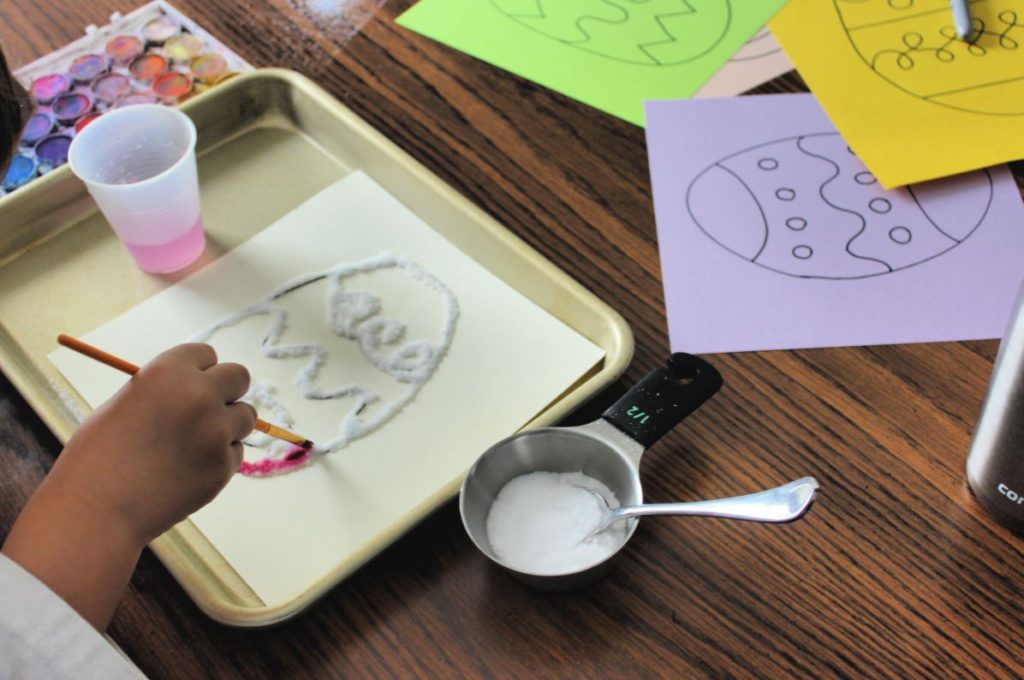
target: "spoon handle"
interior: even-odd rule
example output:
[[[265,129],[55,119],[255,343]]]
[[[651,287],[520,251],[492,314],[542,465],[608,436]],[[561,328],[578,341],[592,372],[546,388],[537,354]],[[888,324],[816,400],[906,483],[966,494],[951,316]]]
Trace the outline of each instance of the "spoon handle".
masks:
[[[681,515],[714,517],[762,522],[781,523],[793,521],[805,514],[813,502],[818,485],[813,477],[805,477],[775,488],[742,496],[697,502],[668,503],[625,506],[615,509],[607,523],[630,517],[653,515]]]

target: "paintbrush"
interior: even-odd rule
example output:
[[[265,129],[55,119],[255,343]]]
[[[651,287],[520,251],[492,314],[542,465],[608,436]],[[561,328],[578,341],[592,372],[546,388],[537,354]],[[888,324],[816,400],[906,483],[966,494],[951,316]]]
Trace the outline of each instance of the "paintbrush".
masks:
[[[68,348],[130,375],[134,375],[138,372],[139,367],[127,361],[106,352],[75,338],[62,334],[58,338],[58,343]],[[310,440],[257,418],[254,428],[272,437],[286,441],[304,449],[311,449],[315,446]]]
[[[959,39],[970,42],[973,33],[973,29],[968,0],[952,0],[950,1],[954,23],[954,29],[956,34]]]

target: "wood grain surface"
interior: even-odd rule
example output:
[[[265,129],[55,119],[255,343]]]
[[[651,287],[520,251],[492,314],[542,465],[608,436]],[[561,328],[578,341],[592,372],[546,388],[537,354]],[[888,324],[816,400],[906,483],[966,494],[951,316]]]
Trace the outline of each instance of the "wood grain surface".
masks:
[[[642,474],[648,500],[661,501],[732,495],[812,474],[822,482],[821,500],[804,521],[780,527],[712,520],[646,519],[608,577],[588,590],[558,594],[530,590],[489,564],[464,535],[454,502],[448,504],[297,619],[268,630],[235,630],[212,622],[197,609],[153,555],[145,553],[109,634],[152,678],[611,677],[1010,677],[1024,675],[1023,540],[989,520],[965,485],[963,464],[998,345],[990,341],[710,356],[726,380],[722,392],[646,454]],[[329,3],[311,0],[176,0],[177,6],[255,65],[288,67],[309,76],[624,315],[636,334],[636,356],[626,378],[573,419],[585,420],[664,358],[668,343],[643,130],[400,28],[393,23],[409,0]],[[79,37],[83,27],[135,7],[125,0],[0,0],[0,40],[11,62],[22,65]],[[4,535],[61,448],[9,383],[0,382],[0,538]],[[761,92],[797,91],[804,87],[792,73],[757,90]],[[356,33],[345,20],[346,13],[368,20]]]

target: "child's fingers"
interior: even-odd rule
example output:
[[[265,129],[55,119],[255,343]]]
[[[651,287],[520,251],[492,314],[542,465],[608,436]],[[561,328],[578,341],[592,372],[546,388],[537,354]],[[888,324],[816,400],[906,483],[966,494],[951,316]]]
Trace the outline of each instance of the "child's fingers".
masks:
[[[244,445],[240,442],[233,442],[229,445],[232,453],[231,469],[236,472],[244,459]]]
[[[231,403],[242,397],[249,390],[250,380],[250,375],[247,369],[239,364],[227,362],[218,364],[206,369],[205,373],[213,379],[219,393],[226,403]]]
[[[185,343],[176,346],[165,353],[168,354],[173,354],[185,361],[201,370],[205,370],[213,366],[217,363],[217,354],[213,347],[204,343]]]
[[[238,402],[227,406],[228,417],[232,427],[231,431],[235,434],[233,442],[240,442],[253,431],[257,417],[255,408],[244,402]]]

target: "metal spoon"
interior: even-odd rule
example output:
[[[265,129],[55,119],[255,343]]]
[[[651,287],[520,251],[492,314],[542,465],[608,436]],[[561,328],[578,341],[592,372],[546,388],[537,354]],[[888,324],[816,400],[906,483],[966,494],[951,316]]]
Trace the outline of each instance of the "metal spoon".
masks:
[[[704,501],[631,505],[611,508],[604,496],[595,490],[583,487],[599,499],[605,513],[598,525],[583,541],[588,541],[605,530],[612,524],[623,519],[648,515],[677,515],[702,516],[774,523],[790,522],[800,518],[808,511],[814,500],[819,485],[813,477],[805,477],[771,489],[742,496]]]

